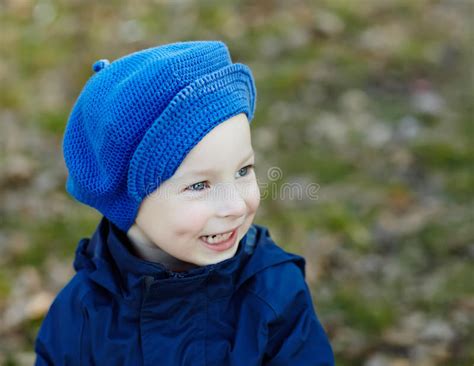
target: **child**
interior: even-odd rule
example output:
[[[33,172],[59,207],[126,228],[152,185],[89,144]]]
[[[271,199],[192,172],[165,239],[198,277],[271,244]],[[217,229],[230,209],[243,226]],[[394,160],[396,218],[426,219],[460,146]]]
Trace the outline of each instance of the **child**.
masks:
[[[49,310],[36,339],[36,365],[246,365],[334,365],[333,354],[325,333],[315,313],[309,290],[304,278],[305,262],[302,257],[286,252],[275,244],[266,228],[252,223],[261,199],[253,167],[254,161],[249,125],[255,112],[256,91],[252,72],[246,65],[232,62],[226,45],[219,41],[193,41],[169,44],[132,53],[111,63],[103,59],[94,64],[95,75],[87,82],[70,115],[63,142],[64,157],[69,173],[65,189],[76,199],[97,209],[103,217],[92,237],[79,241],[74,264],[76,274],[60,292]]]

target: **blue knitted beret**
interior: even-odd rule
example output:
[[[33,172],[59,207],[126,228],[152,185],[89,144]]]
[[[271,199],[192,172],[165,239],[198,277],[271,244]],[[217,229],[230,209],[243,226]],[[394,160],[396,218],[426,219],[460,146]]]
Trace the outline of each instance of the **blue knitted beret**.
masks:
[[[133,223],[142,200],[162,183],[172,176],[191,149],[218,124],[240,113],[245,113],[250,122],[254,117],[256,99],[256,88],[251,70],[246,65],[232,62],[228,48],[222,41],[191,41],[168,44],[135,52],[111,62],[100,60],[93,65],[94,75],[87,81],[72,110],[64,133],[63,144],[64,159],[68,170],[66,189],[75,199],[96,209],[122,230],[127,231]]]

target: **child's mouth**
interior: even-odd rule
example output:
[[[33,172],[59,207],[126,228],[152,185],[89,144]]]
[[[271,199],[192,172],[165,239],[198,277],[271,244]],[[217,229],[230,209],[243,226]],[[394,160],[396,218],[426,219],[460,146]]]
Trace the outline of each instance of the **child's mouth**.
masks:
[[[232,247],[235,243],[237,235],[237,228],[232,231],[224,234],[216,235],[205,236],[201,236],[200,239],[203,242],[205,246],[215,251],[224,251]]]

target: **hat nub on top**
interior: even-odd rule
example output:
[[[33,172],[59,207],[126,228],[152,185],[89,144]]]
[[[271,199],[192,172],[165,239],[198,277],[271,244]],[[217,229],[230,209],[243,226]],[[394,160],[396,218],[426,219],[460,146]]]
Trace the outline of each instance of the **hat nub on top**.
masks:
[[[106,59],[100,59],[93,63],[92,68],[92,70],[96,73],[100,71],[109,65],[110,65],[110,61]]]

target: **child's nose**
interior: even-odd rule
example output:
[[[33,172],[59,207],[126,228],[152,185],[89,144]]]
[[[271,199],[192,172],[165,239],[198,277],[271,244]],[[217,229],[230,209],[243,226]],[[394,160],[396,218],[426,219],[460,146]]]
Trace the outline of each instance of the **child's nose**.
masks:
[[[247,208],[245,200],[242,192],[237,189],[234,184],[223,185],[217,192],[219,194],[215,198],[215,202],[217,206],[218,215],[223,217],[230,216],[243,216],[246,214]]]

